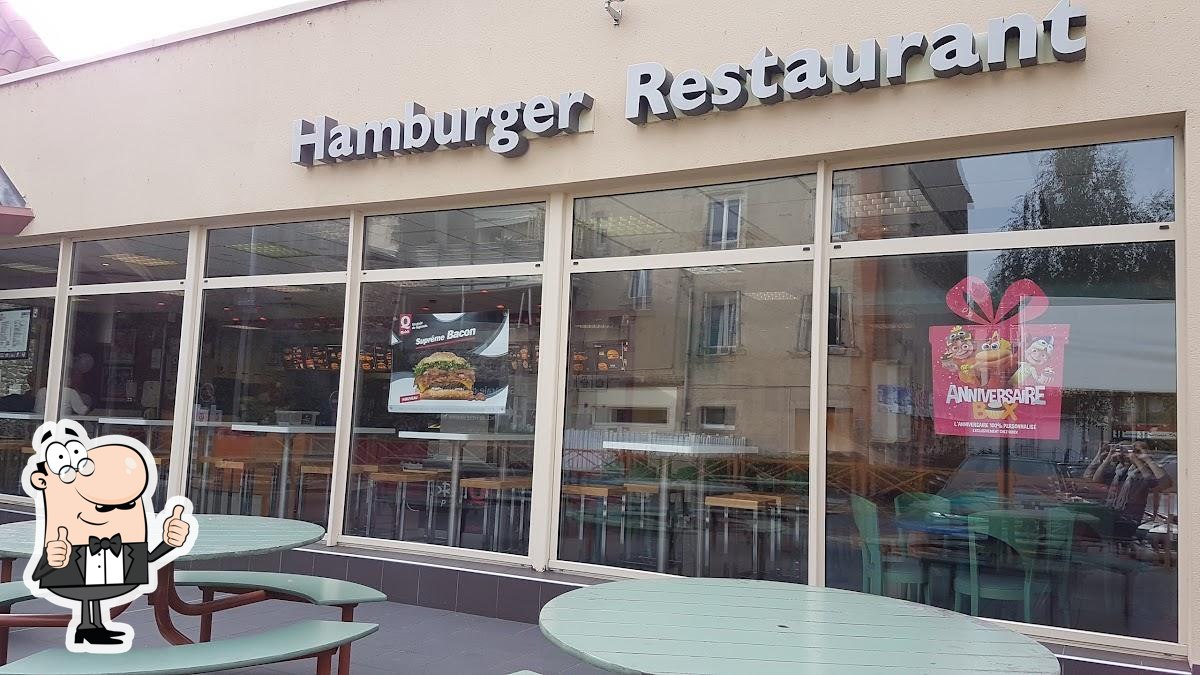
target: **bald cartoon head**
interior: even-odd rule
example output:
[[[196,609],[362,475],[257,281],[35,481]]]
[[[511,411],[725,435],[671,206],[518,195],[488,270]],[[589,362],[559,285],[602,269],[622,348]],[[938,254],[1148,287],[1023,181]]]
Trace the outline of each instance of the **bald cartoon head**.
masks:
[[[35,454],[26,470],[26,483],[31,496],[42,498],[46,536],[51,539],[65,532],[69,541],[83,543],[93,536],[106,538],[118,533],[126,542],[146,542],[148,514],[146,501],[152,494],[156,480],[151,480],[151,460],[148,451],[131,439],[120,437],[104,437],[89,439],[78,423],[64,419],[53,426],[43,425],[34,437]]]

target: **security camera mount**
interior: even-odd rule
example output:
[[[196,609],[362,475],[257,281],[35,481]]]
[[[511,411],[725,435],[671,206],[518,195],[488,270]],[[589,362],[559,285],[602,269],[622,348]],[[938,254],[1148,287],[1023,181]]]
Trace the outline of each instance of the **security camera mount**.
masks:
[[[614,26],[619,25],[622,18],[623,10],[621,6],[625,0],[604,0],[604,9],[611,18]]]

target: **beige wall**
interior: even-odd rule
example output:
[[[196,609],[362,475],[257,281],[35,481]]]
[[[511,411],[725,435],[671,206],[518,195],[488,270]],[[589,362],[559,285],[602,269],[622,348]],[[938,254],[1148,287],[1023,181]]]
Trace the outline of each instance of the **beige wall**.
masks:
[[[510,2],[359,0],[349,3],[0,85],[0,162],[38,214],[29,235],[348,205],[398,202],[490,193],[499,202],[527,199],[541,188],[577,184],[587,190],[635,187],[637,181],[593,182],[634,175],[680,172],[730,179],[736,174],[808,166],[816,159],[846,152],[873,164],[902,153],[969,153],[985,142],[1015,145],[1075,133],[1067,128],[1035,133],[1024,130],[1162,115],[1155,124],[1184,125],[1200,101],[1200,70],[1192,67],[1192,35],[1200,34],[1200,4],[1183,0],[1088,0],[1088,61],[927,82],[638,127],[623,120],[625,67],[638,61],[660,61],[676,72],[692,66],[706,70],[726,61],[746,62],[763,44],[782,54],[806,46],[828,52],[833,43],[964,22],[981,32],[990,17],[1023,11],[1044,15],[1054,0],[816,3],[767,0],[739,4],[712,0],[637,0],[627,3],[624,23],[614,28],[602,13],[599,0]],[[495,103],[583,88],[595,96],[594,133],[533,141],[526,157],[510,160],[478,148],[304,170],[288,162],[291,120],[325,113],[350,123],[401,113],[404,101],[417,100],[431,110]],[[1187,144],[1182,149],[1185,189],[1178,197],[1184,223],[1192,195],[1200,195],[1200,161]],[[1189,377],[1180,385],[1191,401],[1200,400],[1200,346],[1185,340]],[[1188,269],[1183,318],[1186,336],[1200,331],[1200,316],[1186,296],[1200,291],[1196,273]],[[1200,588],[1198,529],[1186,530],[1190,576],[1179,587]],[[1189,438],[1200,437],[1200,414],[1184,420]],[[1192,610],[1191,644],[1200,645],[1200,617]],[[1200,523],[1199,498],[1189,500],[1188,522]],[[1186,239],[1188,258],[1200,257],[1197,238]],[[1194,477],[1198,458],[1192,452],[1184,473]],[[1121,124],[1135,135],[1144,121]],[[698,171],[741,164],[738,170]]]
[[[1041,16],[1055,4],[1049,0],[1006,0],[1002,2],[806,3],[764,0],[745,10],[736,3],[684,0],[630,3],[623,25],[614,28],[594,4],[545,0],[520,4],[455,1],[427,5],[401,0],[360,0],[7,84],[0,99],[0,143],[3,165],[38,214],[30,234],[227,215],[476,193],[831,153],[858,148],[1185,110],[1196,93],[1194,69],[1162,67],[1189,62],[1186,40],[1162,40],[1167,25],[1172,36],[1193,34],[1200,12],[1184,1],[1089,3],[1089,58],[1083,64],[1057,64],[748,109],[704,119],[636,127],[623,119],[625,67],[653,59],[676,71],[747,60],[765,43],[781,54],[810,45],[828,52],[833,43],[966,21],[979,32],[990,17],[1024,10]],[[291,121],[324,113],[350,123],[401,113],[404,101],[417,100],[433,111],[459,106],[496,103],[583,88],[595,95],[594,133],[534,141],[527,156],[512,161],[480,148],[306,170],[289,163]]]

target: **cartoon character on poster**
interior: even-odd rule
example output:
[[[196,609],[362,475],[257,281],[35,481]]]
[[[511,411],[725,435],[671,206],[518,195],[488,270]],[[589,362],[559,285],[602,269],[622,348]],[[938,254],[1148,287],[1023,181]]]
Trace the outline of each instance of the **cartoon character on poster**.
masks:
[[[40,425],[32,439],[34,452],[23,472],[21,484],[36,506],[36,533],[30,564],[26,566],[24,580],[33,594],[73,611],[73,617],[66,634],[66,648],[76,652],[113,653],[129,650],[135,633],[129,625],[111,622],[111,610],[155,589],[156,570],[192,548],[197,530],[190,500],[183,497],[171,497],[160,514],[153,513],[151,503],[157,480],[155,464],[148,449],[138,440],[122,436],[103,436],[91,440],[79,424],[69,419]]]
[[[930,326],[929,337],[933,352],[933,400],[935,432],[944,435],[1050,439],[1060,438],[1060,427],[1064,355],[1070,325],[1030,323],[1049,308],[1049,300],[1037,284],[1025,278],[1006,288],[997,311],[993,311],[991,290],[981,278],[966,277],[947,292],[947,307],[968,323],[951,326]]]

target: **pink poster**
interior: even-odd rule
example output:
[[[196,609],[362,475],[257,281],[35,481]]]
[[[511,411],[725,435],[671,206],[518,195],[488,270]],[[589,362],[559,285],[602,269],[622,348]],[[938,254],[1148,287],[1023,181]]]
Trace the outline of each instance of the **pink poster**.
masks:
[[[933,407],[936,434],[961,436],[1059,439],[1064,357],[1070,325],[1031,323],[1045,312],[1050,302],[1038,285],[1026,278],[1015,282],[1004,291],[998,310],[993,312],[991,289],[978,277],[966,277],[947,293],[947,308],[965,320],[961,325],[929,327],[929,337],[932,348]]]

